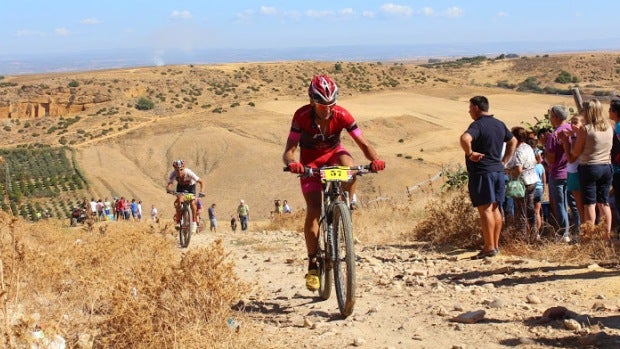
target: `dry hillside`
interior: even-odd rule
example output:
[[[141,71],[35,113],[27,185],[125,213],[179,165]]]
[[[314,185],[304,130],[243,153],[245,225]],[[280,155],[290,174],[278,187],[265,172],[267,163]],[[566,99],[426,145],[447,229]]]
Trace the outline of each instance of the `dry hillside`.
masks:
[[[303,205],[295,178],[281,172],[281,156],[292,113],[305,102],[306,85],[313,74],[321,72],[332,75],[341,88],[340,103],[354,114],[368,137],[388,164],[386,174],[365,177],[359,191],[363,201],[378,197],[406,199],[406,188],[426,180],[446,166],[462,163],[462,156],[457,140],[470,121],[467,111],[467,99],[473,95],[484,94],[490,98],[492,111],[511,126],[543,117],[551,103],[573,104],[571,96],[517,92],[517,86],[529,78],[535,78],[541,88],[567,89],[578,85],[586,95],[607,95],[619,89],[620,55],[612,53],[583,53],[483,60],[460,60],[429,65],[409,62],[336,62],[245,63],[222,65],[185,65],[44,75],[6,76],[0,80],[0,115],[3,121],[0,144],[5,147],[33,144],[69,145],[78,151],[78,163],[90,181],[89,197],[101,198],[121,195],[142,200],[147,209],[153,203],[168,217],[171,211],[168,197],[164,193],[165,178],[173,159],[182,158],[207,182],[207,202],[218,202],[221,217],[232,212],[240,198],[247,199],[257,218],[267,216],[274,198],[288,199],[296,209]],[[152,110],[135,109],[140,98],[148,98],[155,104]],[[345,134],[345,142],[361,163],[367,162]],[[561,83],[554,82],[562,71],[568,72],[575,82]]]

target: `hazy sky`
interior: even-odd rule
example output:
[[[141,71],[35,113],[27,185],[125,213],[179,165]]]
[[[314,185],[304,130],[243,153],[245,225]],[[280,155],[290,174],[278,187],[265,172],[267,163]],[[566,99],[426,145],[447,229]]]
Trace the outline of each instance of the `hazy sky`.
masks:
[[[450,0],[381,1],[361,0],[350,1],[188,0],[107,0],[16,0],[2,2],[0,28],[0,55],[7,54],[12,55],[50,53],[68,53],[98,49],[109,50],[131,48],[162,50],[173,48],[188,50],[208,48],[265,48],[326,47],[334,45],[398,44],[411,45],[422,44],[487,43],[522,41],[542,42],[572,40],[610,40],[620,49],[620,5],[617,0],[591,1],[531,0]]]

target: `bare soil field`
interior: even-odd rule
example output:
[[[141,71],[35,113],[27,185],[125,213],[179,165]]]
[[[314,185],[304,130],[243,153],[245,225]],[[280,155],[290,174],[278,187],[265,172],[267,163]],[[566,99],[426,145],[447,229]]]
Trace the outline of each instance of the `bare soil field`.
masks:
[[[317,293],[306,291],[303,279],[306,263],[300,251],[304,249],[302,233],[286,231],[256,231],[231,233],[229,227],[223,226],[217,234],[209,233],[196,235],[189,249],[197,248],[216,239],[222,239],[230,252],[240,278],[254,285],[253,292],[235,306],[235,320],[241,323],[241,334],[246,326],[259,331],[270,347],[325,348],[340,347],[389,348],[617,348],[620,344],[620,313],[619,268],[615,266],[600,266],[595,263],[565,263],[503,255],[484,261],[468,260],[476,252],[459,250],[434,253],[418,242],[404,241],[378,245],[362,243],[357,244],[357,298],[354,314],[346,319],[341,319],[335,297],[322,302]],[[457,320],[459,316],[473,312],[485,314],[477,321]],[[556,308],[557,313],[546,315]]]

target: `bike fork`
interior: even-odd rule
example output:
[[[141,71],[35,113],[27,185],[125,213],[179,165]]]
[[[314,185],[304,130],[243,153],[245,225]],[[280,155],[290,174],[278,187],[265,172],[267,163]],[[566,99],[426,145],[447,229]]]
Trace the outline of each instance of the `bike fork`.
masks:
[[[333,223],[329,222],[331,223],[328,223],[327,242],[327,246],[329,250],[328,257],[329,257],[329,261],[333,266],[333,264],[336,260],[336,243],[334,238],[334,234]]]

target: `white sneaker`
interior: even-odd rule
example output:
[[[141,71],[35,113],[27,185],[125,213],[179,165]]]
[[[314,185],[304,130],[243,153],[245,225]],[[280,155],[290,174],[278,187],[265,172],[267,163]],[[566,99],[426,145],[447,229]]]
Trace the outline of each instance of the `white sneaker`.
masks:
[[[190,231],[192,234],[196,233],[197,229],[197,223],[195,222],[191,222],[190,225]]]
[[[569,243],[571,240],[570,236],[563,236],[562,239],[563,242]]]

